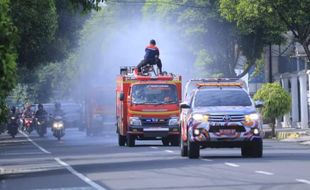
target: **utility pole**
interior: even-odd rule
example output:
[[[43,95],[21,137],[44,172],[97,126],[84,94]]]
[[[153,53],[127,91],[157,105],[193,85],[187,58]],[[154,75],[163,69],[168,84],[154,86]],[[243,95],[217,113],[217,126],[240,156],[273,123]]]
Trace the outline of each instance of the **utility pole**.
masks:
[[[269,47],[269,83],[272,83],[273,82],[272,69],[272,45],[270,42]]]

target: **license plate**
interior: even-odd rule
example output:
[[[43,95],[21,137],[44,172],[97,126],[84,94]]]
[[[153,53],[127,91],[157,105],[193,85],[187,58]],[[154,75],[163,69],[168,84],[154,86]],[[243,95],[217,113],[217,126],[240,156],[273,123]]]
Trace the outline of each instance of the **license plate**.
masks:
[[[220,132],[221,135],[235,135],[236,131],[235,129],[221,129]]]
[[[162,128],[156,127],[158,128],[145,128],[142,130],[147,132],[150,131],[169,131],[169,129],[167,128]]]

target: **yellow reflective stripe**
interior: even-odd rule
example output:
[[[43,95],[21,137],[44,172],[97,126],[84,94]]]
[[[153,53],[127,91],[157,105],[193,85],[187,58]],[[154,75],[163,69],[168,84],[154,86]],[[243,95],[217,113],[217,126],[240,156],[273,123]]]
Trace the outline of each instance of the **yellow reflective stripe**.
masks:
[[[157,112],[151,112],[135,111],[129,110],[127,111],[131,114],[142,115],[168,115],[168,114],[170,115],[175,114],[179,114],[179,111],[173,111]]]

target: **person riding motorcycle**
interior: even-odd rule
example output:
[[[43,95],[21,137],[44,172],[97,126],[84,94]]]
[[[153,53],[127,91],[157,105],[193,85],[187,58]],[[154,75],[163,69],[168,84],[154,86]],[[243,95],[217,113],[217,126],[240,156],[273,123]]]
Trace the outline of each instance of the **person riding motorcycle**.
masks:
[[[24,119],[25,118],[32,118],[33,114],[33,111],[31,109],[31,105],[26,105],[25,109],[22,115]]]
[[[156,45],[156,41],[152,39],[150,42],[150,43],[145,49],[145,55],[143,60],[138,64],[137,69],[138,67],[138,72],[141,73],[143,67],[148,64],[153,65],[155,65],[156,64],[159,70],[160,75],[162,72],[162,63],[159,57],[160,53],[159,54],[159,49]]]
[[[47,113],[42,104],[38,104],[38,109],[35,114],[35,117],[38,118],[47,118],[48,113]]]
[[[18,121],[19,115],[16,110],[16,107],[14,106],[11,107],[10,117],[12,118],[13,117],[17,118],[17,122]]]
[[[53,117],[55,118],[57,116],[62,116],[63,118],[64,114],[64,113],[62,109],[61,110],[61,105],[58,101],[56,104],[55,102],[55,108],[53,112]]]

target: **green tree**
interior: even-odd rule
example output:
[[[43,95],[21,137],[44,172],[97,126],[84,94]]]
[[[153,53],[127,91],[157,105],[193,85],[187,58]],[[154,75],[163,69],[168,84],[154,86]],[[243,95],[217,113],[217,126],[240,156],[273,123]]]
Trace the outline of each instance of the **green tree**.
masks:
[[[264,30],[264,26],[258,27],[250,32],[241,32],[238,28],[236,22],[225,18],[221,12],[221,5],[219,0],[196,1],[192,0],[176,1],[172,0],[165,3],[162,1],[154,1],[156,2],[149,0],[144,7],[146,15],[152,15],[155,13],[159,19],[167,21],[167,25],[175,26],[177,33],[184,34],[183,37],[184,41],[189,44],[193,54],[197,55],[196,65],[203,66],[208,76],[213,75],[229,77],[236,77],[236,69],[243,69],[243,72],[237,77],[241,77],[247,74],[250,69],[256,64],[256,60],[261,58],[263,49],[266,43],[270,41],[269,33]],[[246,57],[246,61],[244,65],[239,64],[241,54]]]
[[[6,97],[8,96],[10,91],[14,88],[16,75],[16,60],[17,56],[15,47],[17,38],[17,30],[13,23],[11,18],[9,14],[9,6],[10,0],[1,0],[0,3],[0,123],[4,121],[5,119],[7,108],[6,110],[5,101]]]
[[[20,66],[24,66],[28,68],[33,68],[40,64],[49,61],[47,60],[49,53],[48,48],[55,38],[55,34],[57,29],[57,16],[55,4],[55,0],[46,0],[42,1],[38,0],[26,0],[22,1],[11,1],[11,13],[14,23],[18,29],[20,40],[18,47],[18,62]]]
[[[291,98],[288,92],[283,89],[280,85],[279,83],[268,83],[263,85],[261,89],[258,90],[254,96],[254,100],[260,100],[264,102],[264,106],[261,111],[262,115],[264,119],[268,119],[272,121],[272,135],[275,136],[275,119],[282,116],[290,111],[291,107]]]
[[[258,27],[263,26],[267,28],[266,32],[279,37],[279,32],[284,32],[291,31],[296,41],[300,43],[304,48],[306,52],[308,58],[310,61],[310,52],[309,48],[310,42],[310,0],[259,0],[255,1],[249,0],[237,0],[233,1],[227,0],[220,0],[222,13],[228,20],[235,21],[240,29],[244,32],[250,32],[254,30]]]

